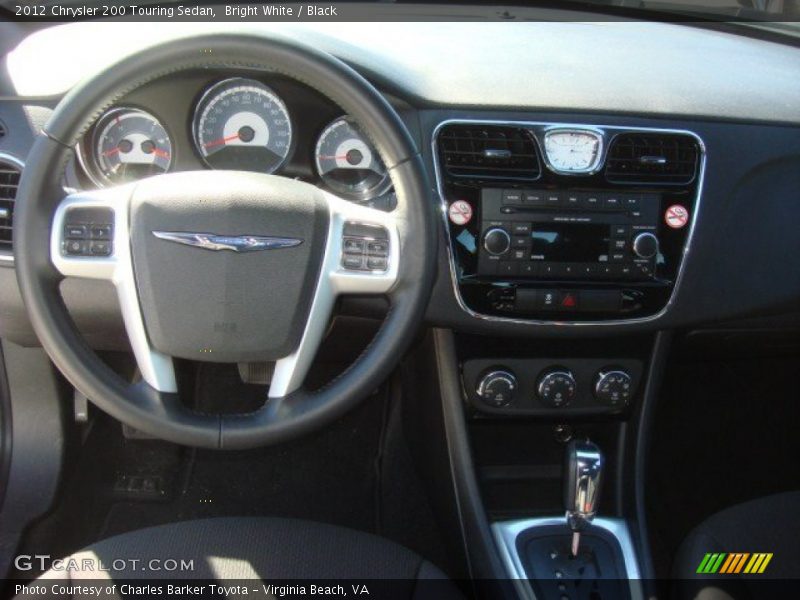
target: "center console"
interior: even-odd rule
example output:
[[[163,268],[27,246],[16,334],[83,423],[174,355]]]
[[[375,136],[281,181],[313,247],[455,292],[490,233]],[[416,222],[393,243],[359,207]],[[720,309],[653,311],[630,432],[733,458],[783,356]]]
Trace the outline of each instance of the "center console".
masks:
[[[698,208],[704,160],[703,145],[693,133],[681,131],[564,125],[555,123],[512,123],[451,121],[441,124],[435,135],[437,177],[448,234],[453,283],[461,308],[478,317],[521,321],[606,322],[646,319],[666,309],[679,280]]]

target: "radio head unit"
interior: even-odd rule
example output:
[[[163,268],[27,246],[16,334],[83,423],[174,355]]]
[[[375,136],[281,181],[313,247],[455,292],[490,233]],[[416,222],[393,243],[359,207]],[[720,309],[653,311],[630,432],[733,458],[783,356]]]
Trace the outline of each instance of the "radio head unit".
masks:
[[[657,225],[661,201],[660,195],[651,193],[568,191],[537,189],[508,189],[488,187],[481,190],[481,214],[477,274],[486,277],[620,281],[646,281],[654,278],[659,247]]]
[[[449,120],[436,127],[433,141],[437,181],[447,233],[452,280],[458,304],[476,318],[511,320],[516,323],[627,322],[655,317],[665,310],[679,281],[699,205],[705,161],[704,145],[696,135],[688,131],[564,123]],[[571,169],[552,150],[570,154],[575,132],[597,139],[596,155]]]

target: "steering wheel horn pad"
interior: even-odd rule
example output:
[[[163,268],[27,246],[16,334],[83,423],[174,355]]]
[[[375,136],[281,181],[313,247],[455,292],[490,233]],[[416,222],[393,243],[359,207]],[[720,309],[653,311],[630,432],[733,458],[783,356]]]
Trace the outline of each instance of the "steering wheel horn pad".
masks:
[[[386,378],[406,349],[422,319],[434,277],[436,249],[436,218],[424,165],[399,115],[370,83],[334,57],[281,38],[247,35],[222,34],[174,40],[127,58],[73,89],[61,102],[30,153],[19,190],[14,233],[17,276],[30,319],[45,350],[67,379],[99,407],[123,422],[157,437],[189,446],[239,449],[276,443],[307,433],[342,415]],[[327,96],[361,124],[386,163],[398,196],[398,206],[391,214],[355,204],[309,185],[279,177],[238,172],[198,172],[166,175],[119,187],[65,194],[60,185],[62,172],[76,141],[103,110],[148,81],[182,69],[203,68],[247,68],[292,77]],[[172,357],[222,362],[276,360],[266,405],[253,413],[221,416],[196,413],[179,401]],[[114,284],[142,381],[130,384],[119,377],[87,346],[71,319],[57,288],[64,276],[103,279]],[[326,330],[337,297],[344,294],[377,294],[389,297],[390,310],[375,338],[352,366],[322,389],[310,393],[302,384]],[[386,268],[351,270],[342,261],[345,233],[362,226],[377,228],[389,243]],[[111,247],[82,254],[67,249],[69,219],[86,210],[113,215]]]
[[[323,257],[329,225],[329,210],[323,192],[312,185],[281,177],[244,172],[204,171],[162,175],[139,182],[132,192],[130,211],[130,227],[134,272],[147,333],[153,348],[170,356],[199,361],[230,362],[274,361],[289,354],[300,343]]]

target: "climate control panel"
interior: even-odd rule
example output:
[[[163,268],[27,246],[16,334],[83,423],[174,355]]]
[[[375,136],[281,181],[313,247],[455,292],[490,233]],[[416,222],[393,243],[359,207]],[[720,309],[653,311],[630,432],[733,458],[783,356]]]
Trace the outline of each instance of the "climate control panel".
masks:
[[[552,416],[604,414],[624,411],[635,399],[642,374],[642,362],[634,359],[547,359],[492,358],[468,360],[462,364],[462,373],[467,400],[477,410],[485,413],[511,415],[518,414]]]

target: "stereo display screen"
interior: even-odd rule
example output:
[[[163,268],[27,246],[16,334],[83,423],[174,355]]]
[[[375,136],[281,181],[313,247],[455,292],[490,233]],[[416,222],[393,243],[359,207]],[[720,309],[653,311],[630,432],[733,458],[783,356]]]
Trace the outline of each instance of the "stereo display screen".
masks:
[[[537,261],[586,263],[599,261],[601,256],[607,256],[609,252],[610,228],[607,224],[533,223],[531,235],[532,239],[531,259]]]

